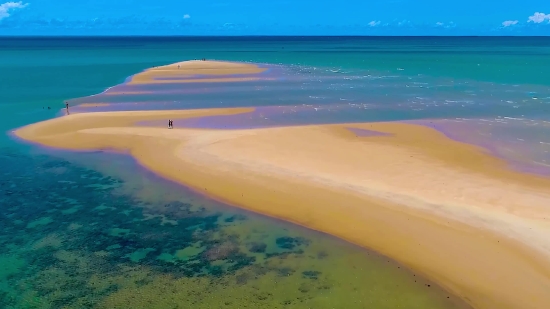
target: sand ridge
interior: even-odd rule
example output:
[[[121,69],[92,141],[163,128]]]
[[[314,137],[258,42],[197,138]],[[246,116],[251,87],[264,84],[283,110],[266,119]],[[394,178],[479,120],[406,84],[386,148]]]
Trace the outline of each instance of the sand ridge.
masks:
[[[132,76],[128,83],[129,85],[148,84],[173,83],[208,82],[232,82],[256,80],[259,78],[247,76],[239,77],[238,75],[256,74],[261,73],[268,69],[262,68],[254,64],[218,61],[210,61],[192,60],[151,68]],[[196,78],[197,75],[204,76],[210,76],[207,78]]]
[[[156,127],[139,127],[140,122],[251,112],[252,108],[176,111],[103,112],[86,114],[75,114],[19,128],[15,133],[20,138],[47,146],[82,150],[111,149],[128,152],[144,166],[165,177],[184,184],[218,199],[240,207],[328,233],[362,246],[374,249],[420,272],[461,297],[476,308],[533,309],[550,308],[550,240],[545,236],[550,234],[550,179],[510,171],[503,161],[490,156],[481,149],[453,141],[433,129],[412,124],[386,123],[323,125],[245,130],[214,130]],[[163,82],[162,77],[175,78],[176,82],[239,81],[238,74],[256,74],[266,70],[251,64],[205,61],[189,61],[150,69],[133,76],[129,84],[147,84]],[[363,137],[350,132],[349,127],[382,132],[388,134]],[[198,74],[208,78],[195,78]]]
[[[476,308],[550,308],[550,269],[548,261],[548,211],[545,207],[550,200],[550,180],[507,170],[503,162],[484,153],[475,147],[452,141],[435,130],[417,125],[393,123],[323,125],[247,130],[231,130],[167,129],[163,127],[141,127],[134,125],[142,121],[183,118],[248,112],[252,109],[219,109],[215,110],[114,112],[72,115],[24,127],[16,131],[17,136],[43,145],[72,149],[109,149],[128,150],[144,166],[168,178],[185,184],[231,204],[329,233],[357,244],[377,250],[421,272],[469,302]],[[390,133],[386,136],[359,137],[349,131],[348,126]]]
[[[85,108],[102,107],[110,106],[110,104],[108,103],[85,103],[77,105],[79,107]]]

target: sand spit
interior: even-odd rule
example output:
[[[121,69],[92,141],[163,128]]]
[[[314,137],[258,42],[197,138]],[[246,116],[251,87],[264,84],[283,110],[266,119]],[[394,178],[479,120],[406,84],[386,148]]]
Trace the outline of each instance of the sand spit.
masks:
[[[148,69],[131,77],[128,85],[147,84],[170,83],[209,82],[231,82],[256,80],[259,78],[251,77],[247,77],[229,76],[233,75],[257,74],[266,71],[266,68],[261,68],[253,64],[216,61],[201,61],[196,60],[192,61],[185,61],[163,66],[156,67]],[[208,78],[193,78],[198,75],[203,76],[211,76]]]
[[[389,123],[326,125],[244,130],[206,130],[135,126],[137,122],[247,112],[251,109],[215,109],[209,110],[118,112],[76,114],[23,127],[14,133],[21,138],[44,145],[69,149],[113,149],[129,151],[142,165],[162,175],[237,206],[329,233],[359,245],[372,248],[422,273],[461,297],[476,308],[491,309],[533,309],[550,308],[550,208],[550,180],[507,170],[505,163],[484,153],[480,149],[453,141],[433,129],[409,124]],[[357,136],[349,127],[388,133],[379,135]]]
[[[359,245],[374,249],[407,265],[439,283],[477,308],[529,309],[550,308],[550,209],[550,180],[507,170],[505,163],[486,154],[480,149],[453,141],[433,129],[410,124],[386,123],[310,126],[229,131],[137,126],[142,122],[251,112],[251,108],[175,111],[103,112],[87,114],[75,114],[27,126],[16,131],[18,137],[44,145],[69,149],[110,149],[127,151],[146,167],[168,178],[190,186],[204,193],[237,206],[329,233]],[[207,61],[188,61],[147,70],[132,77],[129,84],[148,84],[168,82],[240,81],[265,70],[251,64]],[[360,134],[362,130],[376,131],[384,134]]]

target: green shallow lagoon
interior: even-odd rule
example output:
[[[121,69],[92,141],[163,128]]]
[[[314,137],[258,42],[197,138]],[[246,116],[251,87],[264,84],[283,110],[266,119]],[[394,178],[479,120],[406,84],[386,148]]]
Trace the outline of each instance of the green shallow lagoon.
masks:
[[[7,193],[1,200],[3,228],[0,238],[0,299],[3,308],[321,308],[459,308],[460,302],[452,296],[399,265],[377,254],[356,247],[322,234],[222,205],[143,170],[125,156],[102,153],[72,153],[49,151],[43,154],[34,152],[33,156],[5,155],[1,158],[10,168],[4,170],[0,176]]]

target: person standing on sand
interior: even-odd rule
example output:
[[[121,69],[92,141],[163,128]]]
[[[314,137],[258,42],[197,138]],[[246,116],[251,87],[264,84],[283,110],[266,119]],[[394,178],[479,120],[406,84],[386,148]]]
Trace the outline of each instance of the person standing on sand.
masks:
[[[66,112],[68,116],[69,114],[69,105],[67,101],[65,101],[66,108]]]

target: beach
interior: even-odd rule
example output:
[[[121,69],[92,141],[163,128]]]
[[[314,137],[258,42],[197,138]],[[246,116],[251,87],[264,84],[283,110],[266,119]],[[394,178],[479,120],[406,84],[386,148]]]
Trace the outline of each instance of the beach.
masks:
[[[128,84],[130,85],[149,84],[182,82],[189,83],[205,81],[212,82],[233,82],[254,80],[254,78],[240,77],[233,77],[230,75],[238,75],[260,73],[267,69],[244,63],[194,60],[192,61],[186,61],[152,68],[145,71],[132,77]],[[201,79],[200,76],[209,76],[209,79]]]
[[[476,308],[550,308],[550,242],[547,238],[550,226],[550,179],[511,170],[503,160],[492,156],[481,148],[452,140],[429,126],[392,122],[355,123],[294,126],[230,130],[177,127],[171,131],[165,126],[143,126],[142,122],[244,114],[253,112],[255,108],[219,108],[214,109],[77,113],[23,127],[14,132],[18,137],[41,145],[72,150],[112,150],[130,154],[143,166],[160,175],[235,206],[281,219],[336,236],[355,244],[378,251],[435,281]],[[209,75],[199,81],[246,81],[239,74],[261,73],[263,69],[251,64],[229,65],[223,62],[193,61],[174,64],[163,70],[157,68],[135,75],[130,83],[157,83],[163,76],[184,78],[175,70],[183,70],[186,82],[199,82],[192,76]]]

